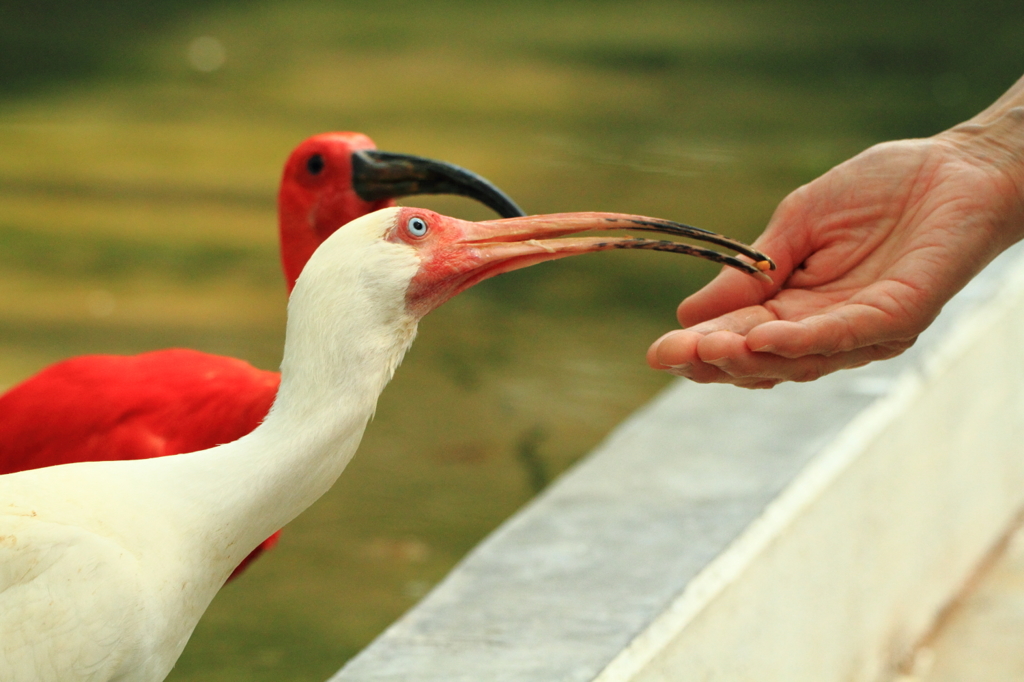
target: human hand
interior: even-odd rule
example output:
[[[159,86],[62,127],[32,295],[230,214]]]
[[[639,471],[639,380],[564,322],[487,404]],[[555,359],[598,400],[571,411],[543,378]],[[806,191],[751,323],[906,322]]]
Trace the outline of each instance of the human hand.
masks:
[[[777,262],[771,285],[728,270],[681,304],[676,312],[683,329],[665,334],[648,349],[648,364],[701,383],[730,383],[749,388],[769,388],[783,381],[809,381],[842,368],[855,367],[901,354],[934,319],[944,304],[992,259],[1022,236],[1024,225],[1024,110],[1013,109],[988,124],[968,123],[929,139],[888,142],[871,148],[790,194],[778,207],[763,235],[753,244]]]

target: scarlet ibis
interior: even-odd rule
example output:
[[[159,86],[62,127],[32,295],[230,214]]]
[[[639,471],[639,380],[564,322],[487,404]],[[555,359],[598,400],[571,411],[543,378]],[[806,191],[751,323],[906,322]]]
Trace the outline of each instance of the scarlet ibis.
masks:
[[[0,396],[0,474],[79,461],[142,459],[201,450],[238,439],[255,428],[266,415],[278,389],[279,376],[231,358],[175,348],[133,356],[83,356],[57,363]],[[341,226],[362,215],[394,204],[393,197],[423,194],[457,194],[476,199],[506,217],[523,215],[515,203],[485,179],[452,164],[416,156],[378,151],[369,137],[355,132],[334,132],[314,136],[301,143],[286,160],[279,192],[279,230],[282,262],[289,292],[314,249]],[[274,533],[239,566],[238,571],[275,543],[279,533]]]
[[[415,208],[390,208],[356,219],[327,239],[307,263],[290,298],[280,388],[269,414],[256,429],[236,441],[198,452],[130,461],[78,462],[0,476],[0,678],[6,682],[157,681],[167,676],[205,609],[227,577],[252,548],[305,509],[330,488],[354,454],[378,398],[413,341],[420,318],[456,294],[488,277],[561,257],[607,249],[640,248],[700,253],[755,274],[770,264],[766,256],[730,240],[665,221],[617,214],[558,214],[472,223]],[[735,248],[755,260],[755,264],[670,242],[628,238],[558,238],[581,231],[619,229],[626,227],[687,235]]]

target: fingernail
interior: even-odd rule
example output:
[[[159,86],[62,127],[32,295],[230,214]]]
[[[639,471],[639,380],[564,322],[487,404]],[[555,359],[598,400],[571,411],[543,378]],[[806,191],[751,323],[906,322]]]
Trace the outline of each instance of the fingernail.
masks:
[[[661,362],[658,358],[658,353],[663,340],[665,338],[670,334],[668,333],[664,334],[653,342],[648,350],[647,356],[649,361],[653,361],[652,368],[665,371],[670,369],[670,367]]]
[[[682,363],[684,364],[673,365],[669,366],[667,370],[671,373],[680,376],[684,373],[689,371],[692,367],[692,363]]]
[[[728,357],[723,357],[718,359],[708,360],[703,360],[707,363],[719,367],[723,367],[729,363]]]
[[[753,352],[775,353],[777,347],[773,344],[766,344],[756,348],[752,348]]]

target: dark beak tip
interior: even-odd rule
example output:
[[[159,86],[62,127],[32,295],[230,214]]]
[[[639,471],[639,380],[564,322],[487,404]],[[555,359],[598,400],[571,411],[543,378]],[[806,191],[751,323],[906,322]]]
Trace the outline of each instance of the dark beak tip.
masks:
[[[367,201],[423,194],[450,194],[468,197],[487,206],[504,218],[526,216],[525,212],[507,195],[485,178],[456,165],[419,156],[372,150],[363,150],[352,153],[353,186],[359,196]]]

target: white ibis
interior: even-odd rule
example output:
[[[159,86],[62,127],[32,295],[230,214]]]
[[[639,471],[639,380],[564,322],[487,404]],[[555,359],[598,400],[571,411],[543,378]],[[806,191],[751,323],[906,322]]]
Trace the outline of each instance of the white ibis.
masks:
[[[696,253],[756,274],[771,266],[766,256],[732,240],[665,221],[617,214],[562,214],[470,223],[414,208],[388,208],[355,220],[326,240],[308,262],[290,299],[280,390],[267,418],[254,431],[236,441],[199,452],[132,461],[79,462],[0,476],[0,679],[4,682],[150,682],[166,678],[198,621],[225,579],[254,546],[299,514],[332,486],[354,453],[379,396],[414,339],[419,319],[441,303],[485,278],[548,260],[605,249],[640,248]],[[686,235],[737,249],[755,264],[680,244],[632,238],[559,238],[579,231],[629,228]]]

